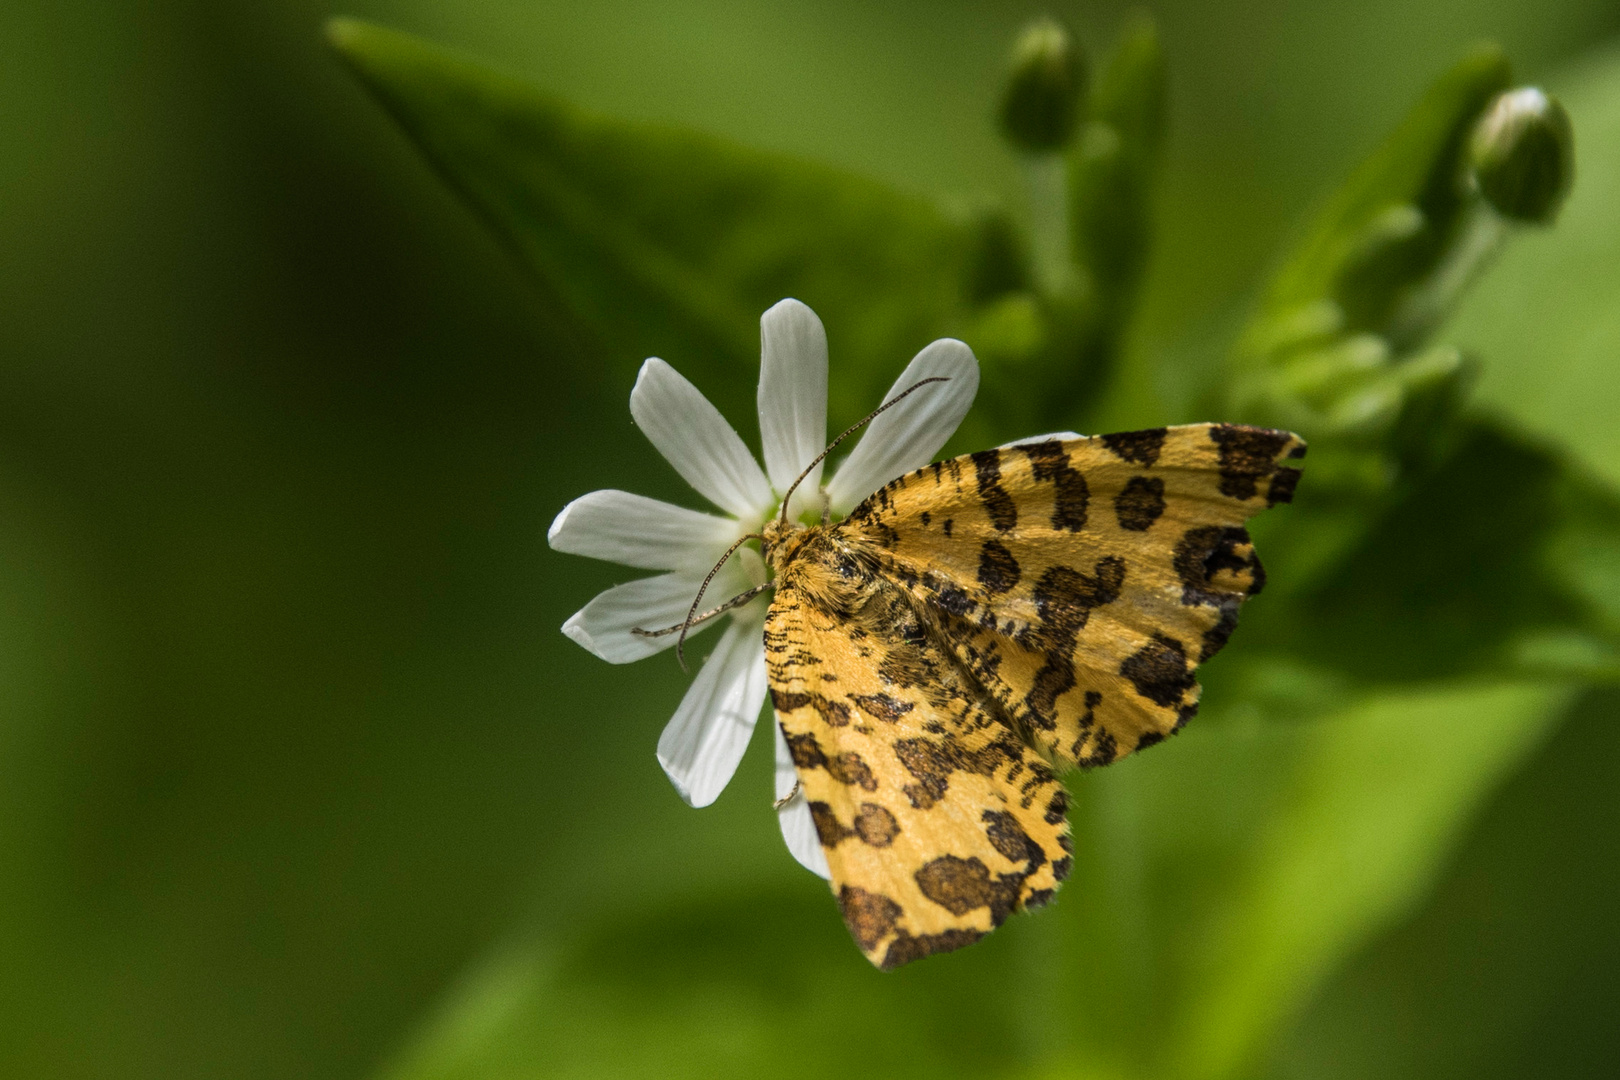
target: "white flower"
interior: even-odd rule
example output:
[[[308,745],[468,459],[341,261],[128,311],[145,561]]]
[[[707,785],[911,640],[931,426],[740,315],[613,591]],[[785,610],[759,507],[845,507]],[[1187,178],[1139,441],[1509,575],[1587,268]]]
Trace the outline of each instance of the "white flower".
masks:
[[[787,298],[761,317],[762,356],[757,402],[765,468],[761,469],[733,427],[695,387],[659,358],[645,361],[631,395],[631,415],[650,441],[692,487],[726,515],[702,513],[622,491],[598,490],[569,503],[553,522],[547,538],[554,549],[664,573],[608,588],[565,622],[563,632],[600,658],[616,664],[637,660],[675,645],[676,634],[650,637],[631,633],[682,623],[703,579],[730,545],[779,513],[781,495],[826,446],[827,344],[821,321],[805,304]],[[714,801],[734,774],[768,693],[762,630],[769,592],[725,615],[726,628],[658,740],[658,759],[682,798],[698,808]],[[820,464],[795,491],[789,516],[819,511],[824,502],[840,517],[888,481],[929,463],[966,415],[978,387],[978,363],[962,341],[940,339],[923,348],[900,375],[888,398],[933,375],[949,379],[905,400],[874,419],[830,481],[822,485]],[[778,812],[784,839],[798,861],[825,877],[829,873],[803,794],[795,794]],[[760,554],[744,546],[728,561],[709,586],[704,606],[721,602],[768,580]],[[780,800],[795,790],[794,767],[779,728],[776,732],[776,796]]]

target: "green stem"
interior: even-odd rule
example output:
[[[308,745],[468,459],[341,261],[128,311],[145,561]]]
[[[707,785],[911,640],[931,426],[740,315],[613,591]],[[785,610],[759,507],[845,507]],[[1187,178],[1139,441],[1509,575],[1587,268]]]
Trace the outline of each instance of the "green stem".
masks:
[[[1047,294],[1063,293],[1071,287],[1075,276],[1072,258],[1067,197],[1067,161],[1062,153],[1028,154],[1023,159],[1029,200],[1033,267],[1036,281]]]

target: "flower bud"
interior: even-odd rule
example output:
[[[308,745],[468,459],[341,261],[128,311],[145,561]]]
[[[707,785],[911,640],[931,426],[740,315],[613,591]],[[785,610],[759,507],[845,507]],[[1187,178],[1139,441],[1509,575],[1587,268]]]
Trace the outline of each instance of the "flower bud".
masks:
[[[1474,129],[1470,158],[1481,194],[1505,217],[1542,224],[1551,223],[1569,189],[1573,176],[1573,136],[1569,117],[1561,105],[1538,88],[1526,87],[1499,94]]]
[[[1000,116],[1003,133],[1017,148],[1034,153],[1057,151],[1066,145],[1076,129],[1086,80],[1085,58],[1067,30],[1056,21],[1046,17],[1029,25],[1020,36],[1013,50],[1011,69],[1001,105]]]

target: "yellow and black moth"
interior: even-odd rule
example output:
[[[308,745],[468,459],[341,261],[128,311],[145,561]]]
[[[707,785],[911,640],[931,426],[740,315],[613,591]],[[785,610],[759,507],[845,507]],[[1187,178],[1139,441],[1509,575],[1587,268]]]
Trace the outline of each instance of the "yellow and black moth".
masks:
[[[1072,866],[1066,795],[1057,770],[1107,764],[1174,734],[1195,714],[1200,692],[1193,670],[1227,643],[1243,600],[1260,591],[1265,578],[1243,522],[1263,508],[1291,500],[1307,446],[1293,433],[1223,424],[1202,424],[1016,445],[938,462],[890,482],[839,522],[808,526],[782,518],[765,526],[762,544],[775,589],[764,630],[770,695],[830,867],[832,888],[850,932],[871,961],[885,970],[978,940],[1014,911],[1047,903]]]

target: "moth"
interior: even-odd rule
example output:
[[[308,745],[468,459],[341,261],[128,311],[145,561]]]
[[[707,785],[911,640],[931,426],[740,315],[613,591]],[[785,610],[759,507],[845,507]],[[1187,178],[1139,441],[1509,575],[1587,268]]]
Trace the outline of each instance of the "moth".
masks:
[[[1198,424],[1092,437],[1029,442],[941,461],[889,482],[840,521],[807,526],[781,515],[759,537],[775,588],[764,630],[770,697],[822,844],[842,917],[865,956],[884,970],[977,941],[1016,911],[1048,903],[1073,865],[1061,770],[1102,766],[1167,738],[1194,717],[1201,692],[1193,670],[1227,644],[1243,600],[1259,592],[1266,578],[1243,523],[1260,510],[1292,499],[1307,444],[1292,433],[1226,424]]]

